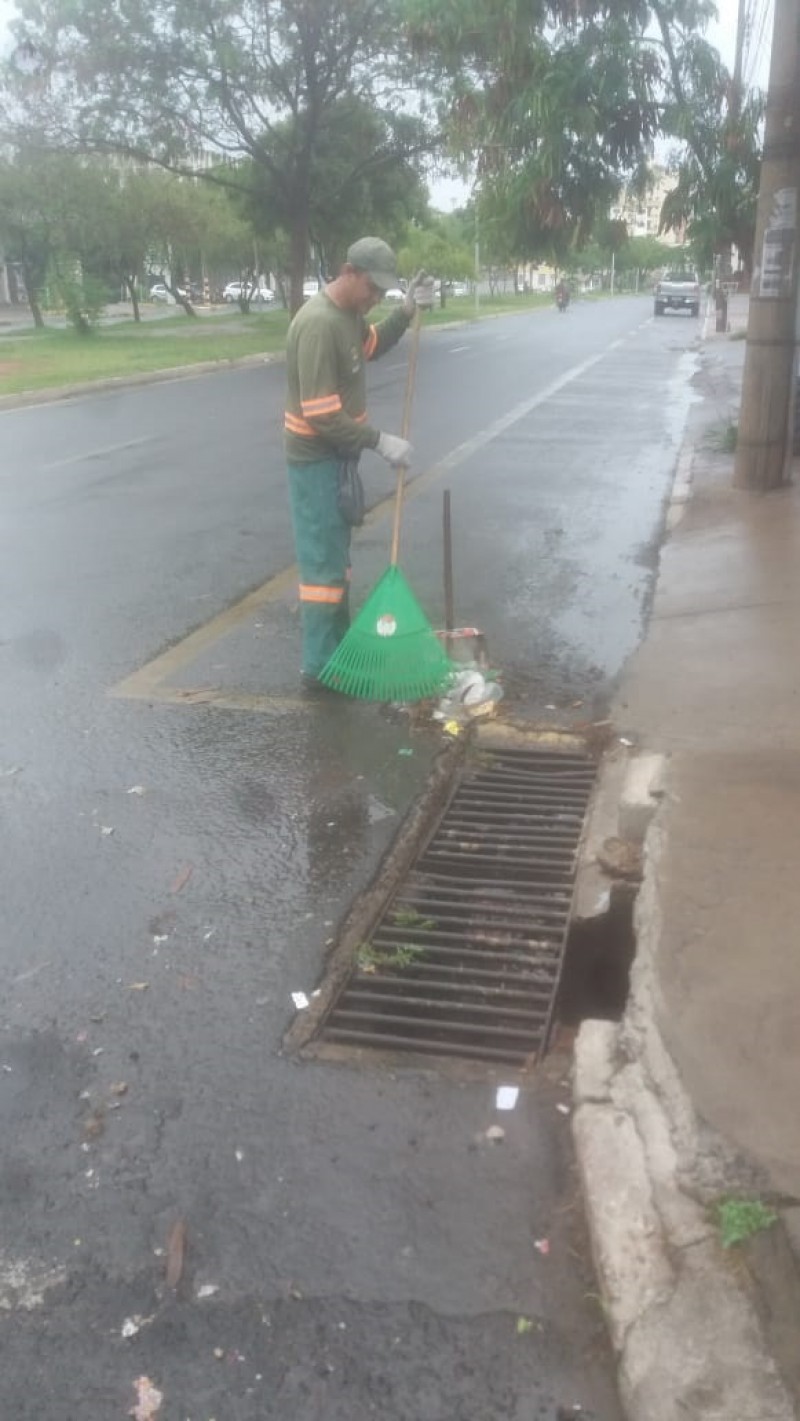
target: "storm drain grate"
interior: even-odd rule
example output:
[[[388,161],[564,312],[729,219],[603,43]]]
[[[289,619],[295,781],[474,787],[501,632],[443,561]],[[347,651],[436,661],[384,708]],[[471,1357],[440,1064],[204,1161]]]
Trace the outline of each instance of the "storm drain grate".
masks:
[[[493,749],[482,754],[480,764],[464,772],[427,844],[384,912],[368,943],[361,946],[356,964],[322,1030],[324,1041],[519,1064],[546,1047],[568,930],[578,849],[596,768],[589,756],[538,749]]]

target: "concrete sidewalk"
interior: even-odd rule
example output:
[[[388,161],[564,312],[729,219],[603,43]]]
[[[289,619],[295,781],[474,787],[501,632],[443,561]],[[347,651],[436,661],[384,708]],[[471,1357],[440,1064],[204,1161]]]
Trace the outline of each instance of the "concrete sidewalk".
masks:
[[[637,947],[628,1008],[623,1023],[585,1022],[577,1040],[574,1129],[588,1205],[594,1250],[628,1414],[640,1421],[789,1421],[800,1393],[800,1276],[790,1239],[800,1239],[800,1136],[797,1100],[800,1081],[800,874],[797,867],[800,814],[800,495],[796,486],[761,497],[733,489],[728,430],[736,422],[745,342],[711,334],[701,349],[695,392],[647,637],[629,666],[614,709],[615,729],[635,746],[640,773],[620,811],[619,834],[632,838],[638,796],[644,842],[643,882],[634,906]],[[774,1205],[779,1222],[741,1247],[723,1250],[714,1205],[733,1195]]]

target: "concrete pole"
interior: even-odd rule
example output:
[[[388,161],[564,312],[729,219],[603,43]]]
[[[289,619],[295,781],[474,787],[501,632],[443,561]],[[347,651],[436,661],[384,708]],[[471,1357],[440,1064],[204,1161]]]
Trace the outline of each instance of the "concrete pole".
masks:
[[[795,344],[789,405],[789,433],[787,444],[784,478],[785,483],[792,483],[793,466],[794,460],[800,456],[800,279],[798,285],[795,319]]]
[[[755,254],[734,476],[734,485],[756,491],[769,491],[785,483],[794,361],[798,276],[798,208],[800,204],[800,0],[775,0],[773,36],[756,231]]]
[[[476,211],[475,226],[474,261],[475,279],[475,316],[478,317],[480,312],[480,294],[479,290],[480,278],[480,253],[479,232],[478,217]]]

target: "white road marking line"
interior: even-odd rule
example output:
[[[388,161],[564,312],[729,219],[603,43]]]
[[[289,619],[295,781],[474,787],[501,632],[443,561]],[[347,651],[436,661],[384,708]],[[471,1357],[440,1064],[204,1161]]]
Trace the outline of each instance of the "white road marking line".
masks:
[[[206,703],[233,710],[295,712],[300,703],[293,697],[270,697],[206,687],[184,689],[170,686],[166,679],[196,660],[199,655],[255,612],[287,595],[297,577],[297,566],[292,564],[249,593],[238,603],[219,614],[109,689],[107,695],[116,698],[146,699],[174,704]],[[530,398],[520,403],[409,482],[405,495],[407,502],[417,498],[439,479],[457,468],[503,433],[594,367],[607,356],[611,345],[567,371]],[[363,531],[355,535],[357,544],[368,533],[369,529],[394,507],[394,495],[390,495],[371,508],[366,515]]]
[[[412,498],[426,482],[454,469],[547,401],[555,394],[590,370],[604,358],[611,345],[594,356],[572,367],[533,396],[517,405],[474,436],[455,448],[434,466],[409,485],[408,496]]]
[[[81,463],[105,458],[155,441],[155,436],[150,435],[88,451],[46,464],[42,466],[42,471],[47,472]]]

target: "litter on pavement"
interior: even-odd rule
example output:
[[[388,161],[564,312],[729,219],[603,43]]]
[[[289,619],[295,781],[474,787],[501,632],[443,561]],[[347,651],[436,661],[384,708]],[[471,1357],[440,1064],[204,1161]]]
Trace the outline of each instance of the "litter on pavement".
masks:
[[[534,1247],[541,1255],[546,1256],[550,1253],[550,1244],[548,1239],[544,1238],[542,1239],[534,1240]]]
[[[129,1414],[137,1421],[155,1421],[163,1400],[163,1393],[157,1389],[148,1376],[141,1376],[134,1383],[137,1393],[137,1399]]]
[[[497,1088],[496,1101],[496,1109],[506,1111],[515,1109],[519,1095],[519,1086],[503,1085]]]
[[[181,1218],[174,1223],[168,1235],[166,1253],[167,1262],[166,1271],[166,1283],[169,1288],[174,1289],[178,1286],[182,1276],[184,1264],[186,1244],[186,1224]]]
[[[309,1005],[309,999],[307,995],[301,991],[291,993],[293,1004],[298,1011],[306,1009]]]
[[[170,891],[173,895],[180,893],[189,881],[193,873],[193,865],[189,864],[181,870],[171,885]]]
[[[136,1336],[142,1329],[154,1320],[154,1316],[146,1317],[136,1314],[124,1319],[120,1333],[121,1337],[126,1340]]]
[[[505,1137],[505,1132],[503,1128],[497,1125],[492,1125],[485,1131],[485,1137],[490,1141],[494,1143],[499,1143],[503,1141]]]
[[[497,704],[502,700],[504,692],[498,681],[486,675],[477,665],[467,666],[455,673],[444,695],[433,712],[433,719],[446,722],[445,728],[451,735],[450,722],[460,726],[478,717],[494,714]]]

